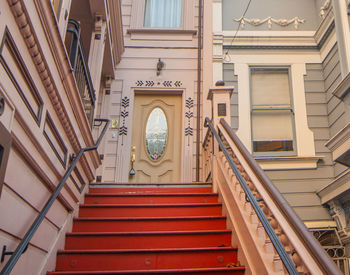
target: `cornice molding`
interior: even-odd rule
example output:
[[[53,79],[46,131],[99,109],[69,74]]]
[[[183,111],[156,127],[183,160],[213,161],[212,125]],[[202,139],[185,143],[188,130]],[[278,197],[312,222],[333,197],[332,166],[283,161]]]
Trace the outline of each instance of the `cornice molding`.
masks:
[[[253,31],[241,30],[236,37],[234,31],[224,31],[214,34],[215,37],[224,36],[223,45],[224,49],[238,49],[277,50],[320,50],[325,44],[334,31],[335,27],[333,9],[331,4],[325,11],[324,16],[319,25],[316,31],[299,31],[295,30],[291,31],[279,31],[265,30]],[[231,45],[233,36],[235,36],[235,43]],[[256,20],[255,24],[262,23],[257,21]],[[256,44],[258,40],[260,44]],[[238,21],[242,18],[238,19]]]
[[[335,28],[335,24],[333,20],[328,24],[322,25],[328,28],[324,28],[321,37],[321,33],[317,32],[312,36],[302,36],[298,37],[294,36],[274,36],[270,37],[266,36],[259,36],[259,40],[261,44],[265,42],[267,43],[265,45],[261,45],[247,44],[249,39],[251,42],[251,36],[243,37],[245,36],[240,36],[236,38],[236,45],[230,45],[224,44],[223,47],[225,49],[258,49],[277,50],[275,49],[284,50],[320,50],[323,46]],[[225,37],[223,42],[232,40],[228,37]],[[290,39],[289,44],[286,44],[286,39]],[[277,43],[281,43],[283,40],[285,44],[276,45]],[[302,43],[305,45],[297,45],[297,43]]]
[[[350,169],[346,170],[332,181],[332,182],[320,190],[315,193],[319,196],[320,196],[321,200],[321,204],[324,204],[336,198],[344,192],[345,192],[349,189],[350,185]]]
[[[16,22],[29,51],[30,55],[40,77],[57,115],[66,133],[70,143],[74,151],[78,152],[82,146],[79,141],[77,134],[75,133],[73,125],[68,115],[57,87],[56,86],[53,77],[43,53],[39,41],[29,18],[25,5],[24,0],[8,0],[9,5],[15,18]],[[60,57],[61,65],[66,66],[60,71],[63,84],[69,82],[69,88],[66,93],[70,97],[75,96],[75,98],[69,98],[72,105],[78,108],[76,115],[78,124],[80,124],[80,128],[85,135],[82,136],[88,146],[94,145],[92,135],[86,134],[90,132],[90,130],[85,115],[82,104],[80,99],[76,100],[79,96],[70,67],[66,53],[64,52],[65,58]],[[93,173],[90,168],[85,157],[82,160],[82,164],[87,175],[92,181],[93,177]],[[41,1],[35,0],[35,4],[39,7],[38,12],[42,15],[43,8],[42,3],[43,2],[51,3],[48,1]],[[43,28],[47,30],[49,22],[43,23]],[[53,12],[51,7],[45,7],[47,12],[49,11]],[[97,167],[98,162],[95,157],[94,165]],[[59,31],[56,27],[56,35],[60,36]],[[56,43],[56,47],[63,43],[60,37],[61,43]],[[54,19],[54,14],[52,14],[50,19]],[[72,111],[76,111],[74,107]],[[42,20],[43,15],[40,19]]]
[[[334,90],[333,93],[333,95],[342,100],[343,99],[349,94],[350,90],[350,74],[349,72],[346,76],[338,85]]]
[[[349,123],[339,131],[330,139],[325,143],[325,145],[329,150],[333,151],[340,147],[342,144],[350,138],[350,123]]]

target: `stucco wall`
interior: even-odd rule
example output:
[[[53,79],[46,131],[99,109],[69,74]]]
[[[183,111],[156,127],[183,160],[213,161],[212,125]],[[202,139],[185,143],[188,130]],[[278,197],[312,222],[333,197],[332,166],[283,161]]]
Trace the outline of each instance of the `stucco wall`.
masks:
[[[132,131],[134,97],[135,91],[157,92],[170,93],[174,91],[182,91],[182,129],[178,129],[182,134],[182,142],[183,146],[178,148],[182,154],[182,181],[190,181],[195,180],[195,155],[196,115],[197,67],[197,16],[198,10],[196,1],[189,0],[183,1],[184,5],[183,14],[184,14],[182,31],[177,32],[171,31],[144,30],[143,23],[143,13],[138,11],[141,2],[126,0],[122,0],[122,10],[125,46],[125,52],[115,73],[116,78],[112,83],[111,94],[104,98],[101,107],[109,118],[118,119],[120,126],[126,127],[127,133],[121,134],[115,130],[109,131],[106,136],[106,146],[104,150],[105,158],[101,171],[102,181],[110,181],[124,182],[128,180],[129,165]],[[185,116],[186,109],[186,100],[191,98],[195,105],[191,109],[193,116],[189,121]],[[156,68],[159,58],[166,64],[158,77],[156,73]],[[127,108],[121,107],[120,101],[125,98],[130,100]],[[185,135],[184,130],[188,126],[192,127],[193,135]],[[128,114],[125,118],[120,116],[122,110],[126,110]]]

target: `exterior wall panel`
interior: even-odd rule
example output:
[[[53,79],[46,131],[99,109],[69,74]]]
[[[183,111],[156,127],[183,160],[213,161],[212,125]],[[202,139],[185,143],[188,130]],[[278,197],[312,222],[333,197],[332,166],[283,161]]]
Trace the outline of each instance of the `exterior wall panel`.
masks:
[[[231,126],[235,131],[239,128],[238,121],[238,88],[239,90],[238,83],[238,78],[236,74],[235,76],[234,69],[234,64],[224,63],[223,66],[223,79],[225,83],[226,86],[234,86],[234,90],[232,95],[231,98],[231,102],[230,106],[231,110]]]

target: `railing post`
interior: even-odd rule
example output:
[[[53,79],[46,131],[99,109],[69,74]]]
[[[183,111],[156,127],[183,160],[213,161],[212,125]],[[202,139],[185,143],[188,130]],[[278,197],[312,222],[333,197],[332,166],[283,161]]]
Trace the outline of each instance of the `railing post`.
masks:
[[[223,81],[218,81],[215,88],[211,88],[209,91],[207,99],[212,101],[212,121],[216,129],[219,122],[219,120],[223,117],[228,124],[231,125],[230,100],[231,96],[234,89],[234,87],[232,86],[224,86],[223,87],[224,83]]]
[[[215,88],[210,88],[207,99],[212,101],[211,107],[212,119],[215,128],[216,130],[220,120],[222,118],[230,124],[231,120],[230,111],[230,100],[234,87],[232,86],[224,86],[224,81],[218,81]],[[211,160],[212,161],[211,168],[212,168],[211,175],[213,183],[213,191],[216,192],[217,190],[217,180],[216,176],[217,166],[217,162],[216,157],[219,150],[219,146],[217,141],[213,136],[212,141],[212,147],[213,145],[212,152],[213,156]]]

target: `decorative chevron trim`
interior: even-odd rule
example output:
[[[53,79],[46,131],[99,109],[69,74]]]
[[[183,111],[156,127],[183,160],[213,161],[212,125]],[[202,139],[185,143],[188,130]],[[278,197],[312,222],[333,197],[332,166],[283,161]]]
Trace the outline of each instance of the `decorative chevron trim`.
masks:
[[[186,100],[185,105],[188,110],[185,113],[185,115],[188,121],[187,126],[185,129],[185,136],[193,136],[193,128],[191,126],[191,120],[194,115],[192,109],[194,105],[194,100],[190,97],[187,99]],[[189,138],[188,140],[188,146],[189,144]]]
[[[119,129],[119,135],[122,136],[122,146],[123,144],[123,137],[128,135],[128,130],[127,126],[125,126],[126,119],[129,115],[128,108],[130,103],[130,99],[126,96],[121,100],[121,105],[123,109],[124,110],[121,110],[120,116],[123,118],[122,125]]]
[[[182,86],[184,84],[180,81],[176,81],[166,80],[162,81],[146,80],[137,80],[134,84],[138,87],[164,87],[168,88],[172,87],[176,87],[178,88]]]

